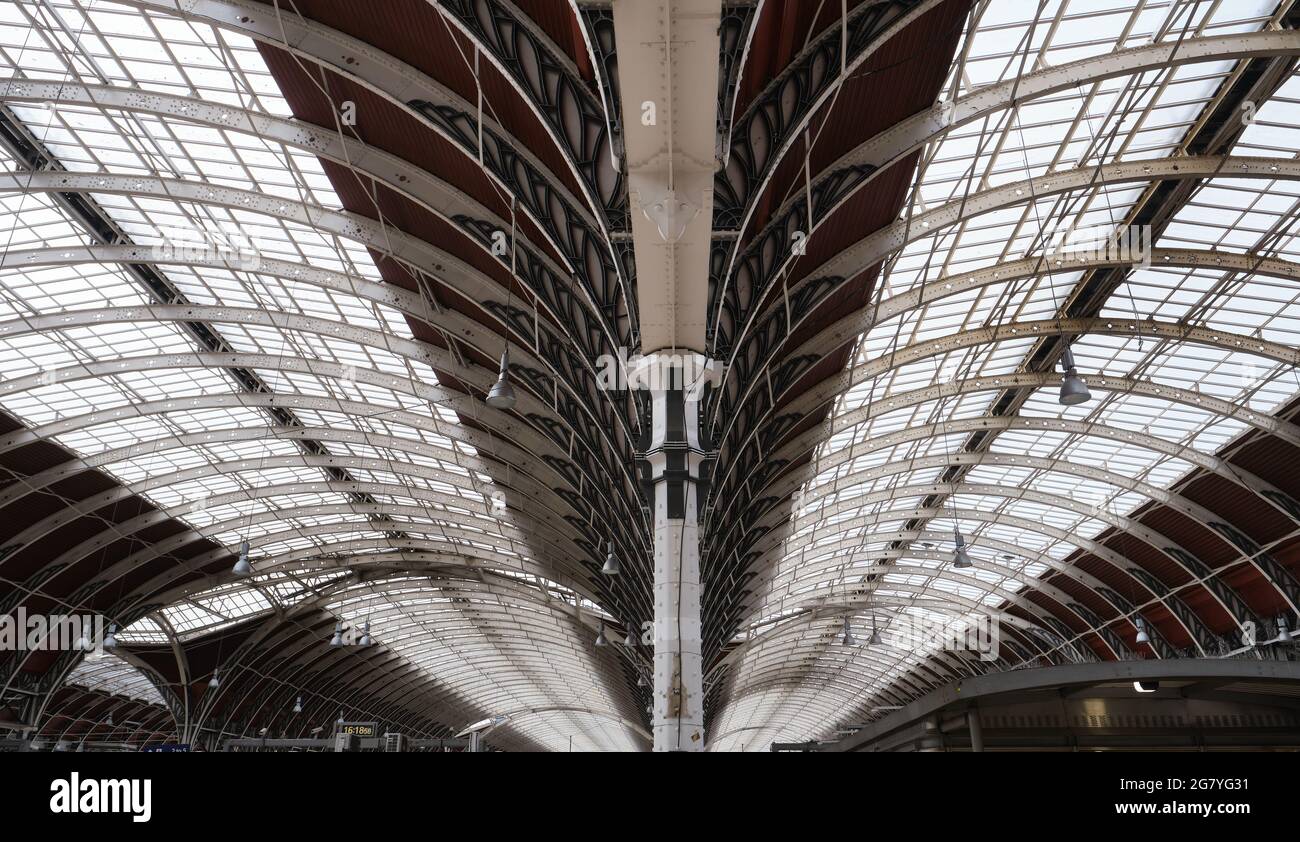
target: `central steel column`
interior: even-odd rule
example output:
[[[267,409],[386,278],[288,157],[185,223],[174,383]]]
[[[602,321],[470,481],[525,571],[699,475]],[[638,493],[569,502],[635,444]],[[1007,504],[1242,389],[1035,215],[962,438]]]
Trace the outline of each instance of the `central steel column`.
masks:
[[[654,751],[702,751],[704,747],[700,582],[698,515],[701,500],[707,493],[700,480],[706,455],[699,438],[699,408],[696,390],[681,387],[684,379],[699,384],[690,371],[702,371],[702,357],[697,368],[692,354],[692,365],[661,366],[657,385],[665,387],[651,389],[653,411],[649,445],[645,450],[646,479],[652,487],[654,538],[654,724]]]
[[[646,388],[652,395],[653,420],[647,440],[641,441],[643,492],[651,506],[654,535],[654,751],[700,751],[704,749],[698,514],[704,494],[699,482],[704,455],[700,446],[698,405],[692,388],[712,368],[706,367],[709,275],[712,240],[714,174],[718,169],[719,58],[722,0],[614,0],[612,6],[620,83],[622,155],[627,176],[637,282],[639,365],[652,376]]]

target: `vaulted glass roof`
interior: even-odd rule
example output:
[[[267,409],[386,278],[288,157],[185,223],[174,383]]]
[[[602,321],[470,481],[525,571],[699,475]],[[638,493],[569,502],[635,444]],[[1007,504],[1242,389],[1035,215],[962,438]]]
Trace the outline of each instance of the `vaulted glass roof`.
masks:
[[[796,497],[792,534],[771,551],[769,570],[734,651],[713,749],[765,748],[772,742],[826,738],[839,726],[866,721],[890,701],[889,690],[937,652],[933,645],[899,645],[890,627],[960,626],[981,612],[1013,623],[1004,608],[1087,543],[1222,448],[1296,395],[1300,385],[1294,361],[1273,359],[1248,342],[1215,346],[1113,327],[1147,319],[1201,326],[1293,349],[1300,340],[1300,301],[1294,281],[1188,262],[1185,250],[1293,259],[1296,182],[1284,179],[1216,177],[1202,184],[1156,241],[1154,261],[1134,266],[1096,315],[1111,324],[1065,332],[1094,399],[1077,407],[1058,404],[1059,373],[1021,381],[1038,386],[977,454],[964,448],[1013,379],[1032,371],[1027,359],[1073,300],[1086,273],[1069,265],[1133,222],[1130,214],[1149,188],[1145,182],[1109,183],[1099,174],[1066,193],[1044,189],[1044,181],[1061,172],[1113,163],[1176,158],[1236,62],[1201,62],[1090,81],[954,126],[926,148],[900,225],[910,242],[888,260],[852,363],[852,384],[834,405],[829,438],[814,451],[812,476]],[[1124,4],[1099,2],[987,3],[974,13],[945,93],[949,104],[1025,74],[1152,43],[1261,30],[1276,6],[1273,2]],[[1261,105],[1232,155],[1293,158],[1297,79],[1291,78],[1277,97]],[[980,194],[1018,183],[1015,202],[998,210],[978,210]],[[968,204],[958,223],[932,227],[925,213]],[[974,567],[953,568],[954,530],[965,538]],[[954,336],[1003,325],[998,341],[954,341]],[[846,615],[858,645],[841,644]],[[884,645],[866,646],[873,627],[884,633]],[[1244,409],[1230,417],[1214,398]]]
[[[332,592],[324,606],[344,617],[372,617],[377,638],[444,683],[467,722],[510,714],[512,731],[556,750],[581,733],[579,748],[630,749],[638,739],[626,724],[629,700],[611,691],[608,676],[623,677],[612,663],[597,663],[586,627],[556,607],[600,617],[599,608],[561,582],[539,585],[555,603],[536,597],[511,603],[489,588],[464,587],[464,599],[451,599],[434,589],[376,584],[340,590],[346,565],[394,561],[457,563],[535,582],[556,563],[574,564],[568,534],[525,534],[473,442],[487,440],[459,420],[470,402],[441,387],[429,357],[413,340],[410,322],[438,306],[421,295],[384,288],[374,249],[311,221],[344,205],[319,159],[306,143],[290,144],[240,125],[212,125],[214,102],[239,109],[253,119],[293,117],[256,44],[241,35],[112,2],[0,2],[0,74],[10,116],[71,179],[43,187],[28,163],[0,152],[0,167],[14,177],[0,196],[4,267],[0,272],[0,408],[232,553],[247,539],[256,576],[246,582],[172,592],[173,602],[121,633],[123,643],[163,643],[171,633],[188,640]],[[56,188],[71,185],[115,228],[114,243],[93,237]],[[175,97],[171,109],[151,109],[145,100],[97,104],[77,84]],[[145,281],[159,276],[170,290],[165,301]],[[204,186],[197,194],[174,189],[181,183]]]
[[[137,668],[114,655],[105,653],[88,657],[67,677],[66,684],[84,687],[91,690],[153,704],[161,705],[165,703],[156,686]]]
[[[633,317],[627,304],[582,301],[563,314],[516,265],[515,237],[537,244],[534,266],[556,266],[556,301],[591,297],[593,265],[630,290],[628,238],[562,244],[566,226],[604,233],[627,197],[565,206],[595,186],[521,81],[465,49],[462,68],[389,64],[353,78],[328,61],[286,48],[248,19],[205,25],[231,7],[168,13],[121,0],[0,0],[0,409],[26,429],[0,435],[0,455],[45,440],[75,455],[73,463],[39,466],[30,488],[106,525],[102,534],[61,547],[42,569],[94,572],[75,599],[102,604],[129,579],[150,601],[118,635],[124,646],[198,645],[239,627],[264,630],[290,610],[324,609],[353,629],[367,623],[385,655],[420,674],[430,720],[454,727],[501,715],[517,744],[560,750],[644,749],[643,651],[593,644],[604,623],[614,638],[654,610],[644,573],[592,579],[593,532],[647,549],[641,523],[608,523],[609,511],[639,517],[630,444],[638,402],[589,406],[584,343]],[[1064,623],[1045,602],[1076,612],[1067,588],[1108,589],[1095,564],[1131,572],[1132,548],[1156,556],[1187,584],[1253,561],[1241,554],[1211,568],[1137,519],[1153,501],[1199,524],[1208,511],[1184,493],[1187,478],[1208,473],[1300,528],[1281,495],[1220,455],[1259,430],[1300,447],[1300,427],[1274,416],[1300,394],[1300,213],[1300,80],[1292,74],[1267,101],[1232,104],[1232,145],[1212,148],[1244,60],[1223,37],[1271,33],[1278,0],[1120,2],[1116,0],[990,0],[974,3],[939,102],[841,159],[822,109],[852,107],[822,89],[807,124],[745,187],[745,227],[814,182],[813,160],[907,161],[907,137],[925,137],[900,216],[886,232],[854,231],[851,249],[785,265],[792,285],[875,277],[869,304],[841,334],[814,322],[834,306],[811,304],[810,369],[857,337],[839,386],[776,390],[768,373],[801,353],[784,335],[759,367],[775,411],[826,422],[778,432],[773,417],[725,419],[728,439],[755,441],[764,512],[728,512],[749,531],[731,595],[706,594],[705,641],[709,749],[733,751],[828,737],[992,661],[943,641],[983,623],[1010,641],[997,668],[1129,653],[1103,632],[1164,610],[1155,656],[1210,655],[1213,641],[1144,590],[1106,601],[1120,616]],[[302,102],[340,80],[391,111],[386,140],[409,157],[366,144],[362,132],[304,122]],[[124,662],[86,660],[67,681],[154,701]],[[502,346],[528,360],[517,413],[484,404]],[[478,170],[455,117],[409,101],[446,84],[451,101],[476,89]],[[502,206],[511,220],[509,260],[474,238]],[[735,262],[723,270],[741,307],[776,308],[776,287],[742,290]],[[60,483],[97,469],[122,485],[75,500]],[[1077,406],[1058,401],[1067,351],[1092,395]],[[554,143],[554,149],[488,137],[518,159],[484,164],[484,131]],[[462,181],[414,162],[428,145],[473,172]],[[846,199],[811,224],[814,251],[845,214]],[[752,247],[747,228],[715,232],[715,253]],[[248,543],[253,576],[213,575]],[[731,314],[750,339],[766,330],[750,312]],[[472,42],[435,3],[450,44]],[[563,67],[582,87],[612,70]],[[772,196],[803,155],[808,163],[782,199]],[[29,543],[65,524],[42,514]],[[505,196],[514,176],[538,196]],[[118,512],[135,495],[158,509]],[[294,37],[323,38],[321,21]]]

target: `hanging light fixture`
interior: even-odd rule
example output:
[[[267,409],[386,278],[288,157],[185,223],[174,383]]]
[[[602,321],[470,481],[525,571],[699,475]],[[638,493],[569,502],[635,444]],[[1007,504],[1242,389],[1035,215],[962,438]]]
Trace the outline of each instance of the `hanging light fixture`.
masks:
[[[1289,621],[1288,615],[1284,613],[1279,615],[1277,619],[1278,633],[1279,640],[1287,640],[1290,638]]]
[[[293,714],[301,714],[303,710],[303,700],[301,695],[298,695],[293,706]]]
[[[516,395],[510,380],[509,370],[508,351],[508,346],[503,352],[500,362],[498,381],[491,387],[485,402],[492,408],[503,410],[511,410],[515,407],[517,400]]]
[[[875,618],[873,615],[872,632],[869,642],[869,646],[880,646],[883,642],[880,634],[877,628]]]
[[[117,647],[116,633],[118,628],[116,623],[110,623],[107,634],[104,638],[102,644],[102,648],[107,649],[113,649]]]
[[[232,570],[233,575],[240,577],[248,577],[254,574],[249,560],[250,544],[246,539],[240,542],[238,559]]]
[[[843,623],[843,629],[842,640],[841,642],[843,646],[852,646],[857,645],[852,635],[850,620],[848,616],[845,616]]]
[[[619,562],[615,552],[614,542],[611,539],[607,544],[607,553],[604,565],[601,571],[604,575],[612,576],[616,576],[620,574],[621,570]]]
[[[595,640],[595,645],[599,647],[603,647],[608,645],[608,640],[605,633],[605,627],[602,619],[599,626],[598,634]]]
[[[217,690],[220,686],[219,667],[214,669],[212,676],[208,684],[209,689]]]
[[[954,528],[955,548],[953,564],[955,568],[962,569],[972,567],[973,563],[966,549],[966,542],[958,527]]]
[[[358,645],[365,647],[373,645],[373,640],[370,634],[370,623],[368,619],[363,626],[363,633]]]
[[[1136,643],[1141,644],[1146,644],[1150,643],[1150,638],[1145,621],[1140,615],[1136,617],[1135,623],[1137,630]]]
[[[343,638],[342,634],[343,628],[341,621],[335,623],[333,635],[329,642],[329,647],[338,647],[343,645]]]
[[[344,718],[344,713],[342,709],[340,709],[336,723],[340,725],[344,723],[345,719]]]
[[[662,239],[669,244],[676,243],[685,235],[691,221],[702,212],[700,208],[683,194],[669,191],[664,195],[646,205],[641,209],[646,218],[653,223]]]
[[[1062,364],[1066,370],[1063,379],[1060,390],[1059,403],[1065,406],[1075,406],[1091,400],[1091,394],[1086,384],[1078,374],[1076,364],[1070,347],[1067,342],[1062,358]]]
[[[639,688],[643,688],[646,686],[646,682],[644,674],[638,674],[638,681],[637,685]]]
[[[628,623],[626,627],[626,631],[623,642],[625,646],[630,648],[635,647],[637,642],[635,634],[635,625],[632,623]]]

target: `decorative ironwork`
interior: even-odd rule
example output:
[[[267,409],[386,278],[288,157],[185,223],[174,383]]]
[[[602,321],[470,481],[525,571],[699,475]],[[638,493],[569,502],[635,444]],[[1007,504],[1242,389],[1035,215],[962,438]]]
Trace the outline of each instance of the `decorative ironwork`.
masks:
[[[478,43],[493,54],[548,122],[555,133],[568,146],[565,150],[601,203],[610,226],[617,230],[627,230],[627,194],[623,176],[610,165],[610,141],[601,103],[587,84],[578,77],[571,63],[509,4],[498,0],[440,0],[439,5],[453,15]]]
[[[620,275],[630,278],[631,261],[617,267],[603,236],[553,185],[549,177],[517,152],[507,139],[483,127],[483,165],[509,189],[558,246],[567,260],[580,270],[574,278],[601,309],[610,333],[622,345],[629,347],[633,344],[633,312],[629,312],[620,290]],[[407,105],[425,116],[472,157],[478,154],[478,124],[474,116],[448,106],[441,106],[422,100],[413,100]],[[540,289],[534,291],[553,295],[559,307],[559,296],[572,297],[566,280],[563,292]],[[566,305],[556,312],[569,314],[572,309]],[[588,344],[583,350],[594,358],[593,348]]]
[[[768,297],[783,265],[797,243],[796,233],[809,233],[812,219],[821,218],[835,208],[859,185],[868,179],[874,170],[869,167],[855,167],[838,170],[814,186],[812,191],[813,213],[809,216],[806,197],[801,194],[782,215],[770,222],[741,255],[737,255],[732,266],[722,266],[713,284],[721,284],[710,300],[709,324],[713,331],[711,338],[716,358],[727,359],[733,354],[738,333]],[[852,278],[840,278],[836,282],[846,282]]]
[[[733,126],[728,167],[715,178],[714,227],[719,230],[732,230],[740,227],[746,207],[753,199],[758,186],[780,160],[778,154],[824,95],[839,83],[842,42],[841,27],[833,26],[828,28],[814,44],[803,52],[746,110]],[[848,55],[856,59],[902,18],[920,4],[923,0],[892,0],[888,2],[860,4],[850,15],[848,22]]]
[[[720,41],[719,68],[719,78],[718,141],[720,145],[730,142],[729,128],[743,67],[741,63],[746,53],[752,28],[755,22],[756,7],[751,3],[723,6],[718,32]],[[723,149],[719,148],[718,161],[724,158]]]

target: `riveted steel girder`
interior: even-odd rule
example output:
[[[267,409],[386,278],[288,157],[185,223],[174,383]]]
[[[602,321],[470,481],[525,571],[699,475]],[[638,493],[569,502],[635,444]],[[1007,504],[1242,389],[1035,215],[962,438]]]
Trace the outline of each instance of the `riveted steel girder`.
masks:
[[[318,333],[380,349],[415,362],[456,372],[467,382],[485,391],[495,377],[485,369],[462,369],[449,354],[436,347],[371,330],[315,317],[244,308],[189,305],[154,305],[48,314],[0,324],[0,336],[11,337],[39,331],[118,322],[167,321],[196,321],[259,324]],[[519,413],[531,423],[525,424],[503,413],[483,407],[470,416],[490,419],[494,431],[507,438],[528,443],[553,469],[567,476],[575,493],[581,495],[584,483],[577,483],[571,465],[587,476],[586,482],[598,489],[609,464],[594,456],[580,458],[587,452],[574,447],[591,441],[556,429],[552,408],[525,391],[521,396]],[[83,419],[66,419],[33,431],[19,432],[0,440],[0,453],[42,437],[75,430],[75,423],[100,423],[134,414],[140,407],[125,407],[91,414]],[[355,402],[347,409],[332,399],[279,395],[248,394],[238,397],[248,405],[287,405],[305,400],[320,406],[361,416],[375,414],[372,406]],[[475,445],[491,450],[494,438],[455,425],[435,424],[433,431],[453,439],[471,436],[481,443]],[[600,504],[590,501],[583,505],[598,510],[608,504],[628,510],[627,496]],[[631,476],[624,475],[625,488],[633,489]],[[394,420],[412,413],[390,413]],[[414,426],[428,428],[430,421]]]
[[[737,249],[731,268],[726,271],[712,333],[717,351],[735,351],[756,314],[744,302],[758,302],[770,281],[788,271],[795,230],[811,237],[840,207],[884,170],[904,160],[909,154],[956,128],[1002,110],[1072,87],[1183,64],[1300,53],[1300,30],[1267,30],[1259,32],[1190,38],[1120,50],[1028,74],[975,91],[953,103],[942,102],[867,140],[817,176],[808,190],[791,197],[761,232],[753,237],[744,253]],[[741,279],[744,261],[762,260],[750,268],[751,278]],[[813,197],[811,215],[805,199]]]
[[[388,228],[368,218],[342,212],[336,212],[294,201],[267,196],[261,193],[194,182],[143,176],[95,175],[56,173],[0,174],[0,191],[104,192],[156,197],[182,202],[190,201],[270,215],[328,231],[404,262],[433,277],[451,278],[453,288],[486,294],[493,285],[467,265],[416,238]],[[555,377],[575,399],[574,409],[585,413],[589,420],[583,424],[584,442],[604,442],[615,451],[598,460],[622,467],[624,490],[631,488],[629,442],[625,439],[620,446],[610,440],[611,430],[621,424],[626,430],[627,418],[610,417],[617,414],[599,411],[611,405],[596,383],[590,369],[595,357],[579,358]],[[541,324],[522,311],[511,313],[512,330],[525,339],[533,335],[532,326]],[[287,274],[291,279],[309,275],[317,270],[300,269],[296,276],[291,268]],[[549,391],[544,382],[530,384],[540,395]],[[533,347],[541,348],[556,344],[543,342],[538,338]],[[138,253],[152,252],[148,247],[134,247]],[[74,259],[75,252],[68,250],[68,260]],[[447,317],[440,313],[435,324]],[[562,320],[561,313],[551,315]]]
[[[1017,206],[1050,195],[1120,183],[1166,180],[1207,179],[1216,177],[1279,180],[1300,180],[1300,163],[1291,159],[1208,156],[1116,163],[1047,173],[1041,176],[982,190],[875,231],[783,289],[783,295],[760,312],[751,309],[732,349],[723,384],[709,410],[709,421],[717,441],[725,443],[749,402],[765,390],[770,368],[772,377],[790,373],[790,360],[795,356],[785,347],[785,339],[803,327],[824,301],[891,254],[911,243],[986,212]],[[761,288],[755,287],[755,301],[761,297]],[[811,342],[823,342],[819,333]]]
[[[556,177],[525,146],[496,123],[434,79],[367,43],[292,13],[275,14],[265,4],[240,0],[123,0],[126,5],[236,32],[284,50],[367,87],[433,128],[465,153],[467,165],[480,166],[520,203],[521,209],[558,244],[572,265],[585,267],[573,276],[605,315],[604,329],[620,340],[615,344],[634,347],[635,296],[619,256],[608,237],[603,215],[592,214],[599,207],[570,155],[564,155],[572,174],[588,195],[576,200]],[[568,297],[569,281],[547,293]],[[566,149],[556,137],[558,149]],[[549,132],[552,124],[542,121]]]
[[[605,436],[608,447],[624,451],[624,458],[630,461],[632,433],[625,416],[604,402],[591,365],[574,355],[565,339],[552,333],[545,324],[514,311],[510,333],[525,340],[513,350],[512,364],[540,396],[551,395],[551,408],[582,445]],[[499,339],[488,335],[481,324],[452,310],[435,311],[429,301],[418,293],[334,271],[263,257],[257,262],[258,273],[356,296],[445,329],[462,341],[489,356],[495,353]],[[145,247],[99,245],[17,250],[0,255],[0,269],[113,262],[131,264],[227,269],[229,265],[218,256]],[[431,346],[423,346],[430,355],[427,363],[485,391],[492,381],[488,372],[465,366],[456,356]],[[437,400],[467,416],[476,417],[484,412],[477,402],[439,387],[423,386],[421,397]],[[328,363],[313,362],[314,369],[326,374],[333,370]],[[564,389],[565,399],[545,384],[552,381]],[[357,370],[357,379],[371,376],[365,371]]]
[[[781,446],[784,431],[795,427],[805,412],[894,367],[958,349],[996,342],[1053,335],[1085,335],[1091,333],[1112,335],[1153,336],[1247,353],[1293,366],[1300,363],[1300,352],[1289,346],[1209,328],[1148,320],[1141,321],[1093,318],[1003,323],[992,327],[977,328],[925,342],[916,343],[825,380],[803,393],[791,405],[782,407],[778,415],[771,407],[780,406],[785,394],[812,361],[805,359],[796,372],[782,375],[770,392],[763,392],[763,404],[753,418],[745,418],[742,428],[752,431],[745,442],[734,449],[724,446],[723,454],[728,454],[726,474],[715,478],[718,499],[734,501],[738,481],[746,488],[759,487],[789,461],[773,462],[772,451]],[[1270,504],[1295,520],[1300,514],[1300,507],[1279,491],[1259,481],[1252,488]],[[1217,467],[1207,467],[1230,478],[1241,473],[1225,469],[1215,457],[1204,457]],[[804,453],[808,447],[800,446],[794,453]],[[999,419],[986,419],[992,425]]]
[[[756,198],[764,193],[777,166],[800,139],[809,122],[861,65],[888,41],[943,0],[888,0],[860,4],[850,11],[844,23],[847,28],[847,45],[841,26],[829,26],[809,42],[732,123],[727,133],[726,167],[718,172],[715,181],[714,228],[745,230],[754,211]]]
[[[427,0],[447,13],[444,17],[470,38],[505,76],[546,126],[582,178],[585,186],[607,218],[610,229],[627,230],[627,197],[621,171],[614,165],[606,106],[580,75],[572,61],[530,19],[508,0]]]

